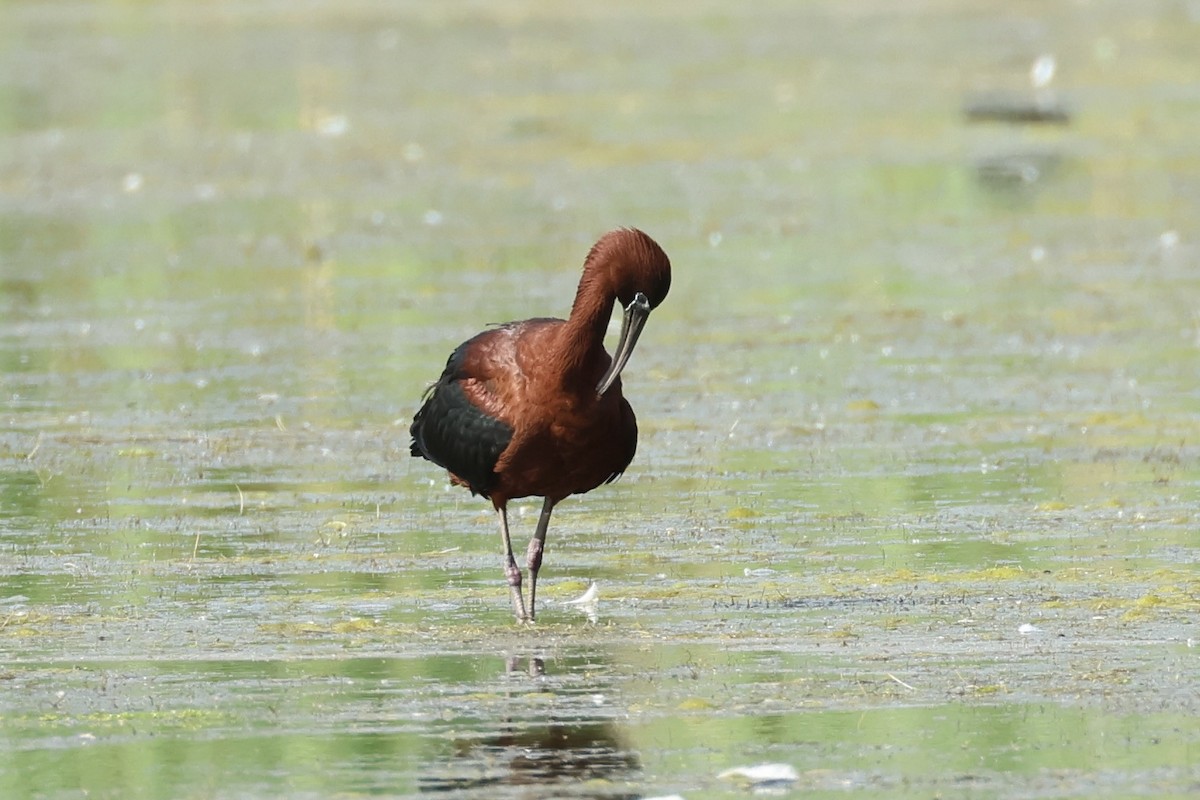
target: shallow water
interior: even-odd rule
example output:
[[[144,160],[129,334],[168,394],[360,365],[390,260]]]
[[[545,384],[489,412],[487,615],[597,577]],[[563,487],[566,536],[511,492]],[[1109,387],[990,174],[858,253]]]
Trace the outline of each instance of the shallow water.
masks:
[[[789,791],[815,797],[1184,797],[1200,788],[1197,657],[1200,316],[1195,219],[1200,218],[1196,3],[990,4],[626,4],[141,4],[16,2],[0,8],[0,795],[47,798],[741,796],[747,789],[716,776],[729,768],[779,761],[798,771]],[[623,379],[641,428],[638,458],[619,483],[561,505],[550,531],[538,625],[513,626],[489,509],[407,454],[407,422],[450,349],[487,322],[567,312],[582,257],[597,234],[620,223],[646,228],[672,255],[676,278]],[[1067,121],[980,120],[971,109],[1024,109],[1061,108]],[[1051,53],[1058,71],[1039,96],[1029,83],[1032,63]],[[517,539],[532,532],[537,500],[514,509]],[[599,602],[570,605],[595,580]]]

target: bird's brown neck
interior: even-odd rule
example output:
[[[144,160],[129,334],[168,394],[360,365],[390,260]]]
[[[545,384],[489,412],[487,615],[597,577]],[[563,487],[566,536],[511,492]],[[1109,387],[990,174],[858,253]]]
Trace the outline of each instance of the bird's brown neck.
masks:
[[[609,364],[604,349],[604,340],[611,317],[615,299],[611,291],[586,274],[580,283],[571,313],[562,330],[564,340],[559,350],[561,372],[565,386],[593,387]]]

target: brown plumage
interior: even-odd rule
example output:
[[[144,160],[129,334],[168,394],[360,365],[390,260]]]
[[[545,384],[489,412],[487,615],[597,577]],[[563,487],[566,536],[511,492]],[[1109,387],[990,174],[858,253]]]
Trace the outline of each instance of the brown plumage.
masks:
[[[620,376],[650,311],[663,301],[670,287],[670,262],[665,253],[649,236],[635,229],[618,229],[605,234],[588,252],[569,319],[538,318],[501,325],[476,335],[455,349],[438,381],[428,391],[411,427],[411,452],[447,469],[453,482],[490,499],[498,512],[505,553],[505,571],[518,621],[534,620],[537,582],[549,519],[554,506],[568,495],[586,492],[621,475],[637,450],[636,416],[622,394]],[[543,508],[527,553],[531,587],[527,613],[521,589],[522,575],[513,558],[506,511],[508,500],[529,496],[544,497]],[[624,309],[623,329],[613,358],[604,350],[603,339],[616,302]]]

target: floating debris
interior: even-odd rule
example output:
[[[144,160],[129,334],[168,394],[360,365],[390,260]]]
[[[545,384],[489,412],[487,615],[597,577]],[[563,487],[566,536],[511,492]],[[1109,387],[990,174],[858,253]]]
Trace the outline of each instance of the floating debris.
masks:
[[[1028,635],[1041,632],[1041,629],[1035,625],[1028,623],[1021,624],[1018,629],[1018,633],[1024,635]]]
[[[990,92],[968,96],[963,110],[969,122],[994,121],[1016,124],[1069,124],[1071,114],[1049,87],[1057,71],[1057,61],[1053,55],[1045,54],[1035,59],[1030,68],[1029,77],[1032,92]]]
[[[569,605],[574,606],[585,614],[589,622],[594,623],[598,623],[599,619],[598,614],[598,583],[592,582],[584,593],[580,596],[572,600],[562,601],[562,605]]]
[[[969,96],[964,103],[964,114],[969,122],[1000,122],[1012,124],[1044,124],[1067,125],[1071,120],[1071,112],[1052,92],[1041,91],[1032,94],[1024,93],[989,92]]]
[[[563,605],[580,605],[593,604],[598,601],[598,583],[592,582],[586,591],[579,597],[575,599],[567,601],[563,601]]]
[[[1031,66],[1030,71],[1030,81],[1032,86],[1036,89],[1043,89],[1049,85],[1055,75],[1057,64],[1055,57],[1053,55],[1045,54],[1036,58]]]
[[[343,114],[320,114],[315,121],[314,128],[318,135],[327,138],[337,138],[346,134],[350,128],[348,117]]]
[[[1062,160],[1058,154],[1046,152],[1024,152],[990,156],[979,159],[974,166],[978,178],[985,184],[994,188],[1008,188],[1035,184],[1059,168]]]
[[[754,766],[732,768],[721,773],[717,777],[721,779],[733,780],[756,790],[785,789],[798,780],[799,776],[795,768],[788,764],[778,763],[768,763]]]

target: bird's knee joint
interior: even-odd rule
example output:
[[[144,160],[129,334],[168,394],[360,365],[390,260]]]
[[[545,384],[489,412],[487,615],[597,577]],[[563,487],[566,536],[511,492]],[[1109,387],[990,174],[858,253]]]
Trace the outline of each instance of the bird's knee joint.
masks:
[[[504,565],[505,573],[508,583],[511,587],[520,588],[522,583],[522,574],[515,562],[509,558]]]
[[[527,564],[530,570],[536,572],[540,567],[542,559],[544,545],[542,541],[537,539],[531,540],[527,549]]]

